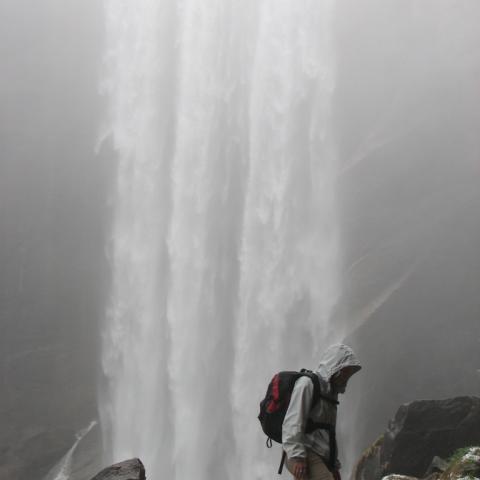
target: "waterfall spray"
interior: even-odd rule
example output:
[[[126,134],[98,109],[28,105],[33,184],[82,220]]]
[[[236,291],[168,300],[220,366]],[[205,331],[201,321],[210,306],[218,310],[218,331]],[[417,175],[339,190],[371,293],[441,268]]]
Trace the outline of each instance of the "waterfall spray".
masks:
[[[331,38],[331,1],[264,0],[239,2],[234,0],[128,1],[106,0],[106,70],[103,87],[110,108],[104,138],[110,138],[118,163],[111,242],[112,286],[103,332],[104,390],[99,400],[108,461],[118,461],[133,456],[142,457],[151,478],[169,476],[178,479],[262,478],[278,459],[265,452],[256,417],[257,404],[273,370],[314,365],[327,337],[329,315],[337,296],[338,246],[334,190],[335,156],[331,132],[331,100],[334,84]]]

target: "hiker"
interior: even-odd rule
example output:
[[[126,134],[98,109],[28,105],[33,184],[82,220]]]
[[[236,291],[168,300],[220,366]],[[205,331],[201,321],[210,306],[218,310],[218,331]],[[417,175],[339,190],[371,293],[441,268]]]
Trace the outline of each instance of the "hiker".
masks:
[[[315,372],[319,379],[321,396],[315,405],[311,405],[314,394],[314,382],[307,376],[303,376],[296,380],[288,408],[282,426],[282,444],[287,459],[286,466],[295,479],[312,480],[340,480],[339,470],[340,466],[337,456],[337,449],[335,433],[338,394],[344,393],[349,378],[361,368],[360,364],[351,348],[341,343],[328,348]]]

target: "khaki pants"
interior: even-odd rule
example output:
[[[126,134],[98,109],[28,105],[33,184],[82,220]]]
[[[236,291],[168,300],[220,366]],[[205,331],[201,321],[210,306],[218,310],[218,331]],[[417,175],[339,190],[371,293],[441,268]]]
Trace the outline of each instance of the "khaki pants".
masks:
[[[334,478],[332,474],[328,469],[325,464],[322,458],[317,454],[310,450],[307,450],[307,475],[306,480],[333,480]],[[293,476],[293,471],[292,466],[293,462],[287,458],[286,465],[288,470]]]

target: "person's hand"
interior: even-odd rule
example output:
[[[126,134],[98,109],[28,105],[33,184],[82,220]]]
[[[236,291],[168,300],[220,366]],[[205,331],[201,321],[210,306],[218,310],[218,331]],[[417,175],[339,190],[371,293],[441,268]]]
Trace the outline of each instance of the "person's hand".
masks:
[[[337,468],[336,470],[334,470],[333,474],[334,480],[341,480],[341,477],[340,472]]]
[[[307,463],[305,459],[301,458],[296,458],[291,460],[293,460],[292,471],[293,469],[293,474],[296,479],[306,479],[307,477]]]

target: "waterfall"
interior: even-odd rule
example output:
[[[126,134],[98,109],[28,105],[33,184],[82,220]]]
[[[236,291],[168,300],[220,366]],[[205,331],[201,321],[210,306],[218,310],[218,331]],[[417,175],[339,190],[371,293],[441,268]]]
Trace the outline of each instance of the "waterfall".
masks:
[[[117,159],[116,181],[112,193],[113,214],[109,252],[112,270],[111,292],[103,326],[102,347],[103,388],[99,399],[107,462],[119,461],[137,455],[145,462],[149,478],[259,479],[271,474],[280,454],[266,450],[256,416],[259,402],[274,371],[315,366],[322,348],[335,334],[328,320],[338,294],[338,243],[334,183],[336,172],[331,120],[331,100],[334,88],[334,65],[331,42],[332,0],[180,0],[105,0],[106,41],[105,70],[102,85],[109,109],[102,138],[110,140]]]

